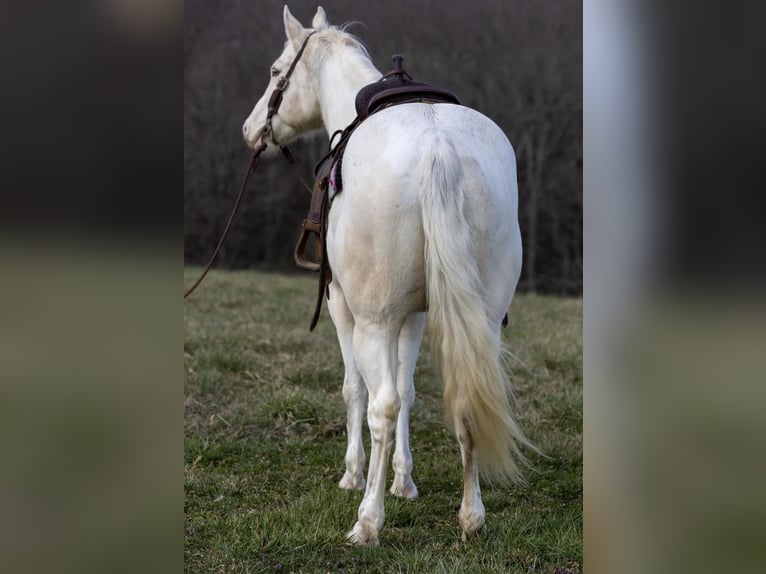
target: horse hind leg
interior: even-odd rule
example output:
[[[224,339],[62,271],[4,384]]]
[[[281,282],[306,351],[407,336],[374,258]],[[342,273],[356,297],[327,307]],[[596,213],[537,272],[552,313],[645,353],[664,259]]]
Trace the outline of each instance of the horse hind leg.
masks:
[[[463,540],[479,531],[485,525],[485,508],[482,501],[478,475],[478,453],[473,443],[473,439],[463,420],[455,419],[455,430],[460,446],[463,465],[463,496],[459,512],[459,519],[463,532]]]
[[[413,461],[409,445],[409,413],[415,398],[414,379],[414,373],[425,324],[425,313],[416,313],[408,317],[401,329],[398,342],[398,355],[397,388],[401,403],[397,421],[395,450],[393,455],[394,479],[390,491],[393,495],[408,499],[415,499],[418,495],[418,490],[412,478]]]
[[[340,489],[353,490],[363,490],[365,486],[364,470],[365,460],[365,454],[362,438],[362,432],[367,396],[367,391],[355,361],[353,349],[353,339],[354,321],[342,291],[334,281],[330,286],[330,296],[328,303],[330,314],[335,325],[345,368],[345,372],[343,384],[343,396],[347,412],[347,447],[345,455],[345,472],[339,483]]]
[[[384,523],[384,501],[387,467],[400,405],[395,379],[397,370],[398,334],[402,324],[383,326],[366,321],[360,322],[357,317],[353,340],[354,353],[357,363],[367,385],[369,396],[367,415],[371,439],[370,459],[365,493],[358,510],[358,519],[347,537],[353,542],[365,545],[374,545],[378,543],[378,535]]]

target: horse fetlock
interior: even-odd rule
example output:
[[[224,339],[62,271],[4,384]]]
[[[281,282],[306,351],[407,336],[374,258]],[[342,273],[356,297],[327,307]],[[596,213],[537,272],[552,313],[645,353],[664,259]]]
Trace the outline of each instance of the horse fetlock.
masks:
[[[373,528],[373,525],[367,522],[357,521],[351,531],[348,532],[346,536],[351,543],[364,546],[375,546],[379,545],[378,530]]]
[[[378,534],[382,528],[384,523],[385,514],[382,503],[378,504],[376,500],[372,499],[368,492],[363,499],[358,510],[358,519],[354,526],[347,536],[353,542],[362,545],[378,545]]]
[[[417,498],[418,494],[417,488],[409,474],[399,474],[397,473],[391,486],[390,493],[395,496],[411,500]]]
[[[366,485],[365,479],[363,473],[353,473],[347,470],[339,483],[339,488],[346,490],[364,490]]]
[[[485,509],[482,502],[479,500],[470,505],[462,504],[459,513],[459,519],[464,535],[464,540],[466,535],[470,536],[478,532],[485,525]]]

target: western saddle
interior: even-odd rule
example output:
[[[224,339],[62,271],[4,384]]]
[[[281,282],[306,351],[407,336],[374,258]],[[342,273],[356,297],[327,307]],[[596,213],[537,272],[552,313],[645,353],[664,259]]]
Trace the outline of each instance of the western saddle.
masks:
[[[449,103],[461,105],[455,94],[427,83],[414,81],[402,67],[403,59],[402,55],[393,55],[395,67],[378,81],[363,87],[357,94],[355,101],[357,116],[349,126],[333,134],[330,140],[330,150],[317,164],[314,171],[315,179],[308,217],[303,220],[302,229],[294,254],[295,263],[300,268],[320,273],[316,305],[310,328],[312,332],[317,323],[324,293],[329,298],[328,286],[332,279],[326,249],[327,216],[333,197],[342,191],[342,161],[346,145],[353,131],[368,117],[388,107],[408,103]],[[313,237],[314,259],[308,258],[306,253],[309,239]],[[332,145],[338,135],[338,143]]]

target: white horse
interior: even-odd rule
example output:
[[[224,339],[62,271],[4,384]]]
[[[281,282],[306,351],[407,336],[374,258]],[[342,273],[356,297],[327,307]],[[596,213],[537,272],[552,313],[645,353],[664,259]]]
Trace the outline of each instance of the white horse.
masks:
[[[455,429],[462,453],[464,489],[459,518],[465,536],[477,532],[486,522],[478,478],[480,469],[487,479],[520,479],[521,445],[532,447],[512,419],[509,398],[510,385],[501,364],[501,322],[511,302],[521,270],[522,248],[517,212],[517,179],[514,150],[497,124],[470,108],[451,104],[408,103],[384,109],[366,119],[349,139],[342,166],[343,191],[334,198],[329,215],[327,251],[332,270],[328,306],[337,331],[345,367],[343,395],[347,408],[348,445],[345,457],[346,470],[339,486],[345,489],[365,489],[357,520],[347,537],[360,544],[376,544],[384,521],[384,501],[387,464],[395,436],[393,495],[414,499],[418,492],[412,478],[412,460],[408,438],[409,413],[414,397],[413,373],[428,311],[429,330],[442,375],[447,420]],[[324,128],[329,135],[348,126],[356,116],[354,100],[359,88],[382,78],[363,46],[343,29],[329,25],[323,8],[318,8],[310,30],[303,27],[285,5],[283,17],[287,43],[272,67],[270,84],[243,125],[245,141],[252,149],[266,143],[267,153],[309,131]],[[269,132],[264,132],[269,98],[305,43],[305,51],[297,62]],[[365,485],[362,428],[366,401],[371,441],[369,468]]]

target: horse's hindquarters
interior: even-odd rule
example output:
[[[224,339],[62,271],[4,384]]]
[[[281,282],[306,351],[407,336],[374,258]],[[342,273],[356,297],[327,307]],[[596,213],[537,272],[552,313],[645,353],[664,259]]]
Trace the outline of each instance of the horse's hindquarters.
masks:
[[[445,184],[443,201],[459,201],[468,226],[473,258],[476,262],[493,312],[501,319],[513,296],[521,265],[521,245],[518,231],[516,173],[513,149],[502,131],[486,117],[468,108],[446,104],[408,104],[387,109],[369,118],[356,131],[349,142],[343,164],[344,190],[336,199],[330,213],[330,231],[328,235],[328,251],[334,274],[348,296],[351,308],[380,315],[392,312],[402,316],[425,309],[424,241],[421,206],[422,180],[432,175],[419,173],[433,163],[436,154],[448,151],[451,174]]]

